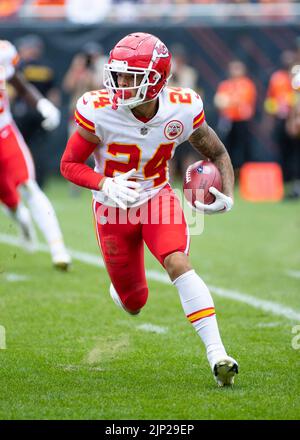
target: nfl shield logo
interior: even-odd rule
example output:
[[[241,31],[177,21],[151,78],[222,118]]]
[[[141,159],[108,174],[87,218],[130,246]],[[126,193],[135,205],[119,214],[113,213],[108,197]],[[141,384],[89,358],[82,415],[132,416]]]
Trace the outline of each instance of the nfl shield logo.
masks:
[[[148,128],[144,126],[144,128],[143,126],[140,130],[141,135],[145,136],[148,132]]]

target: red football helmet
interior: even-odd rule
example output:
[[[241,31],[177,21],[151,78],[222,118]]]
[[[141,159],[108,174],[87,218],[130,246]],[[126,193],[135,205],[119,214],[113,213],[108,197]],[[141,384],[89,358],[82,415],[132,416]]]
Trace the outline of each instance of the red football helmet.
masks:
[[[121,40],[117,44],[110,53],[109,61],[104,67],[104,84],[109,94],[110,99],[115,109],[120,105],[127,105],[132,109],[144,101],[149,101],[155,99],[160,93],[170,78],[171,60],[171,55],[165,45],[156,37],[150,34],[144,33],[135,33],[128,35]],[[125,73],[133,75],[134,85],[131,87],[118,87],[117,73]]]

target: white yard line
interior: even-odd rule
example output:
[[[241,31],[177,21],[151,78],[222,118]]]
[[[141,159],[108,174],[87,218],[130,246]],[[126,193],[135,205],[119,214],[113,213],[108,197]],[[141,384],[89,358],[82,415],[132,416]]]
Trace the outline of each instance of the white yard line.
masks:
[[[69,249],[70,252],[73,258],[74,259],[84,263],[98,267],[104,267],[104,263],[101,257],[96,255]],[[15,236],[4,234],[0,234],[0,243],[2,243],[22,248],[19,238]],[[47,245],[42,243],[37,243],[35,247],[36,251],[40,252],[49,253],[49,249]]]
[[[2,277],[6,282],[22,282],[27,281],[31,278],[29,277],[24,275],[13,273],[3,273],[5,274],[0,274],[0,282]]]
[[[168,331],[168,329],[169,328],[156,325],[154,325],[150,323],[146,323],[136,326],[137,329],[140,330],[152,333],[162,334],[166,334]]]
[[[1,325],[0,326],[0,349],[6,349],[6,334],[5,327]]]
[[[219,296],[237,301],[243,303],[247,304],[253,307],[264,311],[269,312],[275,315],[284,317],[293,321],[300,321],[300,312],[297,311],[282,304],[271,301],[259,299],[259,298],[240,292],[221,288],[213,286],[209,286],[212,291]]]
[[[240,292],[209,285],[209,287],[213,293],[220,297],[230,299],[238,302],[243,303],[260,310],[295,321],[300,322],[300,312],[291,308],[285,306],[285,305],[271,301],[263,300],[253,296]],[[84,263],[98,267],[104,267],[104,262],[99,256],[69,249],[70,253],[74,259]],[[154,280],[166,284],[171,284],[169,277],[165,274],[157,271],[149,270],[148,269],[147,274],[148,279]],[[0,234],[0,242],[10,245],[21,247],[17,237],[5,234]],[[37,244],[37,250],[43,252],[48,252],[47,246],[43,244]]]
[[[285,273],[289,276],[293,278],[300,279],[300,271],[292,270],[286,270]]]
[[[277,327],[282,326],[282,322],[269,322],[267,323],[258,323],[256,326],[256,327],[261,328],[273,328]]]

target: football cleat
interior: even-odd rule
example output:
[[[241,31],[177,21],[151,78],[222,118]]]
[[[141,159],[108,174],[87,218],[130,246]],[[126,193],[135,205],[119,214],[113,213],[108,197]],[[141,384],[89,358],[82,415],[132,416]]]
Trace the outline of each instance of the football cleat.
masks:
[[[121,308],[129,314],[132,315],[136,315],[140,313],[140,309],[135,311],[131,311],[127,309],[124,305],[121,300],[112,283],[111,283],[109,288],[111,297],[116,305]]]
[[[71,259],[70,255],[66,252],[68,251],[64,251],[62,252],[56,253],[53,255],[52,256],[52,262],[55,268],[62,271],[68,271],[71,265],[72,260]]]
[[[236,374],[238,374],[238,363],[232,358],[228,356],[226,356],[214,364],[213,371],[214,376],[218,386],[221,387],[228,386],[232,386],[234,383],[234,379]]]

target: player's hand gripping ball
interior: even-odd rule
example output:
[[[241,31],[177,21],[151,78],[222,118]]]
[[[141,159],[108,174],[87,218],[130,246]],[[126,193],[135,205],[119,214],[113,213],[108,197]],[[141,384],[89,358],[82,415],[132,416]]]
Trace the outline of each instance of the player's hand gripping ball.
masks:
[[[220,173],[217,167],[210,161],[202,160],[190,165],[187,169],[185,175],[183,185],[184,195],[188,202],[195,208],[195,201],[197,200],[207,205],[211,205],[215,200],[215,196],[208,190],[212,187],[215,187],[218,191],[222,192],[222,181]]]

